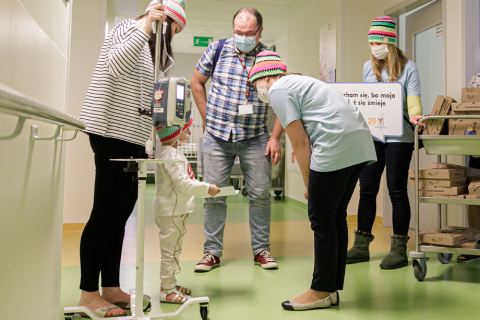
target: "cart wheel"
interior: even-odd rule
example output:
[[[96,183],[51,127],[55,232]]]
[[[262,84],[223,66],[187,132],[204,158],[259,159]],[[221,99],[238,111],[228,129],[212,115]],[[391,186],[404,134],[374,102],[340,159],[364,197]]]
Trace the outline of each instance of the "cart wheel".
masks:
[[[424,267],[423,271],[420,264],[418,261],[419,260],[413,260],[414,275],[417,280],[419,281],[423,281],[425,278],[427,271],[427,266],[425,262]]]
[[[280,196],[282,194],[282,190],[275,190],[274,193],[276,196]]]
[[[241,191],[242,196],[246,197],[248,194],[248,192],[245,186],[242,186]]]
[[[437,257],[439,261],[443,264],[447,264],[452,260],[453,256],[453,254],[445,253],[437,253]]]
[[[202,320],[208,320],[208,315],[209,311],[208,308],[208,304],[200,304],[200,313]]]

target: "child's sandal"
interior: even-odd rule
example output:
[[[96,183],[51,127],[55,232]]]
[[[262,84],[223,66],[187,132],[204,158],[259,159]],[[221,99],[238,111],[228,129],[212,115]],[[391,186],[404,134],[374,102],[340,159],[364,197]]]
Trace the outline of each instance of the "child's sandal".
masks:
[[[164,289],[162,290],[164,291],[160,291],[160,302],[167,303],[178,304],[182,304],[186,302],[189,298],[189,297],[184,294],[180,292],[174,287],[174,288],[168,290]],[[171,294],[175,294],[172,299],[168,300],[167,301],[167,296]]]
[[[176,286],[177,291],[178,291],[183,294],[186,295],[190,295],[192,294],[192,290],[188,288],[180,286]]]

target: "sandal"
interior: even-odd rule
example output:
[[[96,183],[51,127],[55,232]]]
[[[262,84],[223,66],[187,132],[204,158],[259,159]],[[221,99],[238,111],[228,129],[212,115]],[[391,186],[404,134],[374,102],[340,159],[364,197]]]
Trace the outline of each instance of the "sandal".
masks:
[[[167,303],[178,304],[182,304],[186,302],[190,297],[180,292],[174,287],[175,288],[169,289],[163,289],[163,291],[160,291],[160,302]],[[169,300],[167,300],[167,296],[174,293],[175,294],[173,298]]]
[[[127,316],[127,312],[126,311],[123,313],[115,315],[106,315],[109,311],[115,309],[119,308],[122,309],[120,307],[114,304],[111,304],[111,305],[100,307],[93,311],[96,316],[100,318],[110,318]],[[80,312],[79,315],[83,317],[89,318],[92,319],[86,313]]]
[[[474,255],[459,255],[457,258],[457,262],[464,263],[466,263],[474,261],[478,259],[480,259],[480,256]]]
[[[188,288],[180,286],[176,286],[176,290],[185,295],[190,295],[192,294],[192,290]]]
[[[143,311],[144,311],[148,310],[151,306],[151,297],[147,295],[144,295],[143,298]],[[131,309],[130,304],[131,303],[121,302],[115,302],[114,304],[118,306],[123,309],[129,310]]]

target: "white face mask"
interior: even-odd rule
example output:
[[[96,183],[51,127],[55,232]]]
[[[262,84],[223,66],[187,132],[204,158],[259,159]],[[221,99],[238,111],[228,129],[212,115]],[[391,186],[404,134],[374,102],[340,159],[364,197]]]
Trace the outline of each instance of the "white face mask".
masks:
[[[257,90],[258,96],[261,101],[265,103],[269,103],[269,94],[268,96],[269,91],[267,88],[267,82],[265,79],[265,84],[263,88],[260,88],[257,83]]]
[[[382,44],[384,45],[376,46],[372,46],[371,49],[372,53],[378,60],[382,60],[387,56],[389,51],[388,48],[387,44]]]
[[[179,137],[178,145],[181,146],[186,144],[190,141],[191,135],[191,133],[181,132],[181,133]]]
[[[248,53],[254,50],[257,45],[256,38],[256,36],[251,37],[235,35],[234,40],[234,42],[236,46],[241,52]]]

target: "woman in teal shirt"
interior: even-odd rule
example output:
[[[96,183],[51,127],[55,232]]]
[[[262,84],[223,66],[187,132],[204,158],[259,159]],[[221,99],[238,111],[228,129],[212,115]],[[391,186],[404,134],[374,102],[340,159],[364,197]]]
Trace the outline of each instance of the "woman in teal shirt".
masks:
[[[360,199],[358,211],[358,230],[354,230],[355,236],[354,246],[347,253],[347,263],[353,263],[369,261],[369,244],[375,238],[371,233],[376,214],[376,198],[379,190],[381,177],[386,166],[387,185],[393,209],[393,229],[394,233],[391,237],[391,251],[382,261],[380,265],[381,269],[395,269],[408,265],[406,246],[409,239],[408,232],[411,214],[407,191],[408,171],[412,155],[414,138],[413,127],[422,117],[421,94],[419,73],[415,63],[407,58],[400,49],[395,46],[396,40],[395,23],[391,17],[376,17],[368,34],[372,53],[371,59],[364,64],[363,73],[364,82],[398,82],[403,86],[404,96],[403,128],[404,134],[400,137],[387,137],[385,143],[376,140],[374,141],[378,162],[364,169],[360,176]]]
[[[254,65],[249,74],[250,81],[258,93],[259,97],[263,102],[270,103],[292,144],[306,188],[305,197],[308,201],[308,211],[311,227],[314,232],[315,258],[313,278],[310,290],[299,296],[282,304],[283,308],[290,310],[303,310],[330,307],[339,303],[338,290],[343,289],[348,239],[348,229],[346,221],[347,207],[361,171],[367,164],[376,160],[374,147],[368,127],[356,106],[328,85],[316,79],[299,75],[286,74],[286,66],[275,52],[264,51],[258,54]]]

